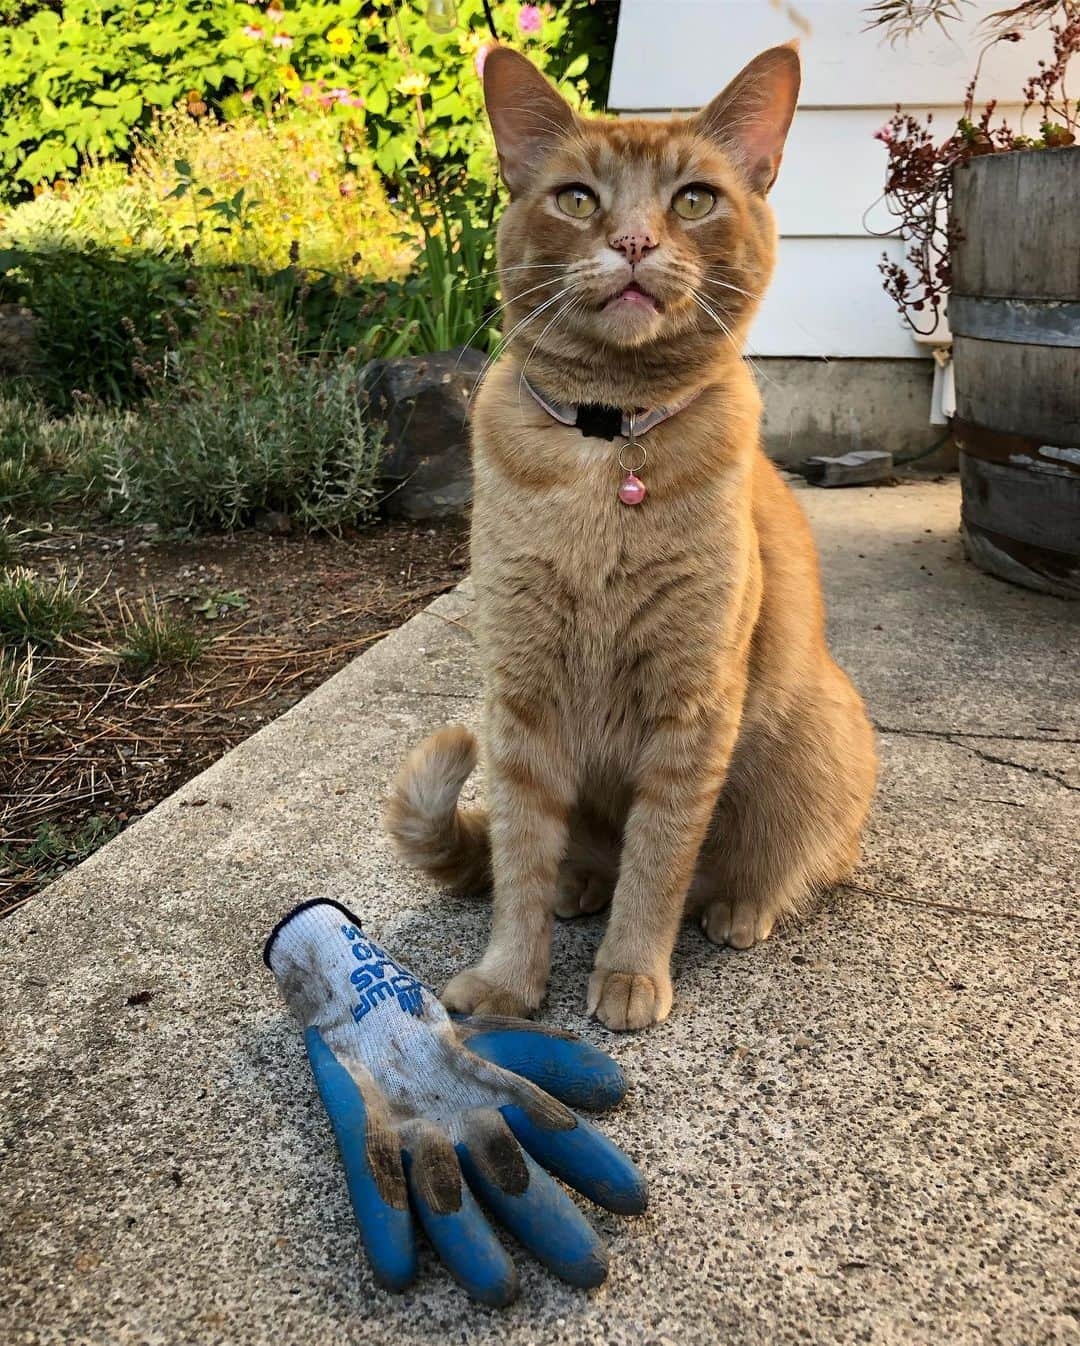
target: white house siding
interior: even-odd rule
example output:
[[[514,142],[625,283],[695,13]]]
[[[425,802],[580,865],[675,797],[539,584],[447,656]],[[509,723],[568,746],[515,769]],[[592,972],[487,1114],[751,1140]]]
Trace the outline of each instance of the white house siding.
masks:
[[[880,201],[886,165],[884,146],[872,136],[899,104],[922,113],[931,108],[944,136],[961,114],[962,96],[984,43],[979,24],[999,5],[974,0],[945,37],[935,27],[893,47],[877,32],[867,31],[863,6],[848,0],[633,0],[622,0],[609,98],[613,112],[652,115],[691,110],[705,104],[757,51],[798,36],[805,69],[800,103],[772,200],[781,234],[777,274],[750,336],[751,353],[766,360],[816,359],[905,362],[888,369],[868,370],[867,407],[815,412],[813,452],[823,451],[831,434],[837,449],[880,442],[901,452],[934,438],[928,425],[930,377],[926,350],[915,342],[882,288],[877,264],[882,252],[902,260],[903,243],[882,236],[893,224]],[[999,43],[984,56],[977,97],[999,99],[999,113],[1015,125],[1020,119],[1019,98],[1025,79],[1049,44],[1040,36],[1018,44]],[[787,398],[784,425],[771,427],[792,449],[780,456],[798,456],[799,429]],[[814,371],[802,369],[793,375],[812,395]],[[890,386],[903,391],[902,406],[888,407]],[[858,399],[858,379],[846,378],[843,385]]]

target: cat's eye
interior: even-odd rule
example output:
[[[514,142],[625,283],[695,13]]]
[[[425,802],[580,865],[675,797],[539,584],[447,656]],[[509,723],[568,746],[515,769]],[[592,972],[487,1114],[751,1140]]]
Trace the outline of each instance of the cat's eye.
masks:
[[[583,220],[594,214],[599,204],[596,194],[583,184],[573,184],[558,191],[556,195],[556,203],[561,211],[572,218]]]
[[[713,209],[716,203],[716,194],[706,186],[699,184],[691,184],[677,192],[672,201],[672,208],[678,216],[686,220],[699,220],[707,216]]]

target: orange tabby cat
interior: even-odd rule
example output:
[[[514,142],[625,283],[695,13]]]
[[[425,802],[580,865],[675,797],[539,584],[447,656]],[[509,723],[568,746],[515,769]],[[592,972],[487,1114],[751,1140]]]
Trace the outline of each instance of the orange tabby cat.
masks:
[[[499,227],[499,263],[507,307],[508,348],[481,387],[474,414],[475,488],[472,547],[479,651],[486,684],[485,747],[491,812],[459,809],[456,798],[477,757],[471,733],[445,728],[412,752],[394,786],[386,822],[404,858],[460,892],[494,887],[492,935],[481,963],[451,979],[442,996],[452,1010],[525,1014],[541,1005],[549,972],[553,919],[612,907],[588,989],[588,1010],[614,1029],[640,1028],[665,1018],[672,1005],[670,957],[683,913],[697,915],[709,939],[746,949],[851,871],[876,777],[874,738],[859,697],[826,648],[817,560],[809,530],[792,495],[759,447],[760,398],[739,348],[774,265],[775,225],[765,197],[776,175],[800,85],[797,51],[786,45],[760,54],[700,115],[667,121],[583,119],[520,54],[498,47],[486,58],[485,95],[510,200]],[[628,449],[629,412],[645,429]]]

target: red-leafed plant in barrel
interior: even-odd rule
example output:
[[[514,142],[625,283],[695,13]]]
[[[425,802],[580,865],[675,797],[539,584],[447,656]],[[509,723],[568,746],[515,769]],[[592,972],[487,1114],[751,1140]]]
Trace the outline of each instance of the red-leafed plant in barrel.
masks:
[[[891,120],[876,133],[889,154],[884,199],[898,223],[896,232],[909,245],[903,265],[884,255],[879,265],[886,290],[915,332],[930,334],[938,327],[951,283],[951,253],[957,241],[950,211],[953,169],[978,156],[1025,149],[1057,148],[1074,144],[1080,127],[1080,102],[1066,91],[1066,75],[1071,58],[1080,52],[1080,0],[1024,0],[1019,5],[991,14],[982,27],[985,39],[973,78],[966,89],[963,115],[947,138],[938,142],[932,112],[923,121],[899,108]],[[1050,58],[1039,60],[1023,91],[1024,114],[1036,108],[1041,115],[1037,135],[1023,134],[994,119],[996,103],[990,100],[976,113],[976,92],[982,58],[997,42],[1020,42],[1035,29],[1049,29],[1052,47]],[[961,16],[963,0],[881,0],[867,9],[871,28],[882,28],[892,41],[900,40],[933,23],[944,29]]]

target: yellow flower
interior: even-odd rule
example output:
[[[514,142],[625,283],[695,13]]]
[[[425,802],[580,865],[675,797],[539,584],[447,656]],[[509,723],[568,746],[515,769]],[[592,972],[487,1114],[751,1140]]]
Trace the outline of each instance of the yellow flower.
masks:
[[[287,65],[282,68],[281,77],[282,83],[285,87],[290,89],[298,87],[300,83],[299,75],[291,65]]]
[[[425,177],[430,176],[431,170],[429,166],[425,163],[420,165],[418,171],[420,176]]]
[[[396,86],[397,91],[405,96],[416,96],[422,94],[429,84],[429,79],[427,75],[421,72],[411,72],[401,77]]]
[[[131,235],[125,235],[122,241],[122,246],[133,246],[134,241]]]
[[[348,51],[354,43],[353,33],[341,25],[335,25],[326,32],[325,37],[327,43],[333,51],[341,53]]]

